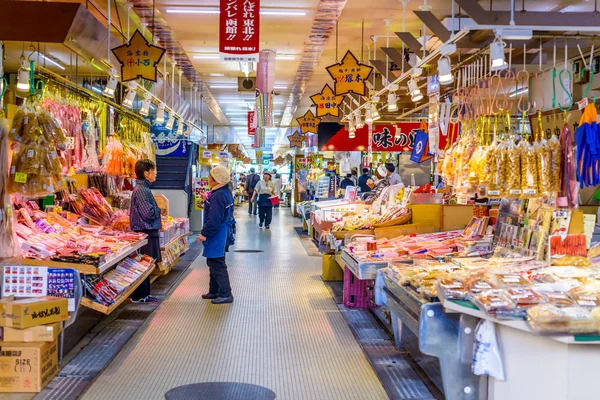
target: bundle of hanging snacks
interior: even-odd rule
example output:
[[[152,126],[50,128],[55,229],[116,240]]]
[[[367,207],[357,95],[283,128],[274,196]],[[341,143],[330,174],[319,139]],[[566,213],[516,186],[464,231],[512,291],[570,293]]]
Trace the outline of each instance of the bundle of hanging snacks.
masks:
[[[82,114],[80,105],[76,102],[72,102],[67,100],[46,97],[40,101],[40,105],[57,121],[59,125],[64,131],[69,140],[69,148],[62,148],[67,164],[64,172],[67,173],[72,168],[77,171],[83,170],[83,162],[84,146]]]
[[[17,242],[15,234],[13,230],[13,212],[7,190],[7,182],[9,166],[9,158],[10,148],[8,137],[8,122],[4,119],[0,119],[0,259],[20,256],[20,248]]]
[[[133,178],[135,178],[135,164],[138,160],[145,159],[149,159],[155,162],[155,155],[154,148],[149,131],[149,126],[141,121],[131,118],[126,115],[118,115],[118,133],[122,146],[122,175]]]
[[[79,194],[84,203],[81,215],[89,219],[102,226],[108,226],[113,218],[114,212],[112,208],[98,190],[94,188],[84,189],[80,190]]]
[[[63,130],[53,117],[37,103],[24,103],[17,111],[13,119],[13,123],[8,135],[15,145],[11,160],[8,188],[10,194],[34,197],[40,197],[50,194],[64,187],[62,175],[66,166],[66,161],[60,152],[66,148],[67,140]]]

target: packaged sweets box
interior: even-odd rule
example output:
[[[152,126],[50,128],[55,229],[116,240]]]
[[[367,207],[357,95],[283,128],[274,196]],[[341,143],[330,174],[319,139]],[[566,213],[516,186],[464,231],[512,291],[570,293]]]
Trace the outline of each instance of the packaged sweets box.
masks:
[[[21,329],[29,328],[33,326],[44,325],[67,320],[68,318],[68,301],[66,298],[46,297],[31,298],[15,300],[13,295],[0,300],[0,326]]]
[[[36,326],[24,329],[19,329],[7,327],[0,327],[0,342],[51,342],[57,339],[60,333],[63,329],[63,322],[56,322],[52,324]]]
[[[7,393],[18,393],[22,392],[35,393],[40,392],[58,372],[58,343],[56,340],[52,342],[34,342],[30,343],[8,342],[4,342],[0,343],[0,392]]]

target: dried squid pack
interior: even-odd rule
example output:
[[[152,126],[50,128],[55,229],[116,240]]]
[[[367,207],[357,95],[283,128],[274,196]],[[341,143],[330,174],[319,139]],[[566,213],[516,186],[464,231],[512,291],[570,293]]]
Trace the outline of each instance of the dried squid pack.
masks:
[[[551,190],[552,173],[551,168],[551,163],[552,159],[551,150],[549,145],[547,141],[544,139],[534,146],[534,148],[536,157],[540,194],[548,194]]]
[[[9,131],[9,139],[18,142],[23,143],[23,138],[22,134],[25,122],[26,116],[24,109],[19,108],[14,115],[11,129]]]
[[[548,141],[548,145],[550,149],[551,158],[550,175],[550,186],[549,191],[554,193],[560,191],[561,184],[560,179],[561,175],[561,171],[562,151],[560,142],[556,136],[554,136]]]
[[[44,155],[44,168],[42,174],[45,176],[60,175],[62,171],[62,166],[56,150],[52,147],[48,148]]]
[[[37,142],[33,142],[29,144],[22,146],[21,152],[20,167],[17,171],[25,174],[32,175],[38,175],[43,164],[43,149]]]
[[[487,195],[489,197],[501,197],[504,193],[504,188],[506,181],[506,167],[503,146],[497,143],[494,143],[487,152],[484,175],[486,176],[488,186]]]
[[[23,143],[29,143],[36,140],[41,136],[43,136],[42,130],[41,130],[36,113],[30,110],[27,114],[24,120],[24,125],[22,137],[23,137]]]
[[[522,164],[521,155],[522,149],[519,147],[511,140],[506,143],[503,152],[503,157],[505,162],[506,182],[506,194],[510,197],[520,196],[522,192],[521,189],[521,182]]]
[[[519,142],[521,166],[521,190],[524,197],[535,197],[539,196],[539,177],[537,165],[537,159],[535,150],[532,145],[525,141]]]

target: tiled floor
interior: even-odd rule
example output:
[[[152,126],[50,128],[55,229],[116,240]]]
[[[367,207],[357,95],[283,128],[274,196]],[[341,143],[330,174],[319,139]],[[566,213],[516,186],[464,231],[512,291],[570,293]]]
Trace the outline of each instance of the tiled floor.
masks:
[[[300,221],[291,217],[287,208],[275,211],[270,231],[260,230],[255,217],[250,217],[240,208],[237,214],[238,223],[237,250],[263,250],[258,253],[228,253],[228,262],[235,299],[232,305],[212,305],[200,297],[208,288],[208,270],[202,256],[196,260],[181,283],[126,345],[86,393],[83,399],[162,399],[169,389],[186,384],[217,381],[251,383],[269,388],[276,393],[278,399],[369,400],[388,398],[372,368],[320,277],[321,258],[308,256],[294,230]]]

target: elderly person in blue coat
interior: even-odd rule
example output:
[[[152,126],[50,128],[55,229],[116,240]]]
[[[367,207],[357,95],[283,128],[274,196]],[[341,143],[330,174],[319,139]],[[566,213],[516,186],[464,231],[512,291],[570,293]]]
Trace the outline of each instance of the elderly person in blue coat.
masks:
[[[202,295],[202,299],[210,299],[213,304],[221,304],[232,303],[233,299],[225,257],[226,248],[232,244],[232,237],[234,201],[233,196],[228,184],[230,180],[230,173],[225,167],[217,166],[210,171],[209,180],[210,192],[205,203],[204,214],[204,225],[198,240],[204,243],[203,256],[207,258],[207,262],[210,272],[210,278],[209,293]]]

